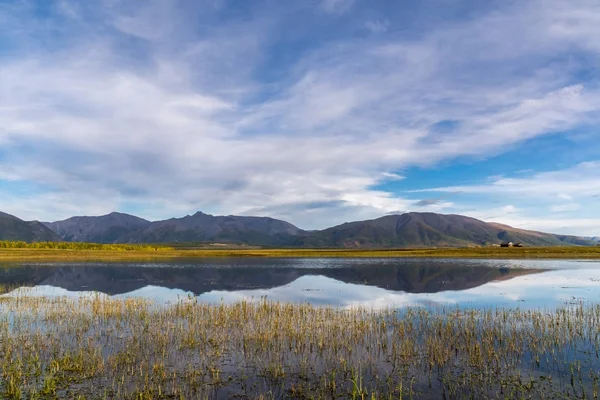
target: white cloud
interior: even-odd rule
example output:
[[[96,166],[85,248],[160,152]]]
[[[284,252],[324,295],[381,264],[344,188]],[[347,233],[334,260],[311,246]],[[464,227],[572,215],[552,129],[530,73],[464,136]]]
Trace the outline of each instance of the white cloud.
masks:
[[[268,52],[290,17],[284,12],[257,10],[257,21],[219,21],[214,10],[202,3],[198,17],[213,25],[198,35],[199,23],[192,23],[168,1],[152,1],[143,9],[126,9],[126,2],[115,1],[118,6],[106,9],[92,4],[76,11],[83,21],[93,13],[95,25],[114,28],[115,32],[91,29],[86,24],[51,27],[69,30],[72,40],[49,50],[30,39],[49,33],[25,10],[13,10],[0,16],[3,25],[28,51],[0,61],[0,142],[6,153],[0,159],[0,178],[42,185],[51,194],[25,196],[0,189],[0,209],[28,218],[53,219],[135,205],[145,217],[163,218],[200,209],[220,214],[255,213],[285,218],[305,228],[324,227],[345,220],[367,218],[418,207],[415,202],[376,188],[383,182],[402,178],[394,172],[415,165],[431,165],[460,156],[492,154],[536,136],[559,133],[594,121],[600,110],[600,93],[596,87],[576,81],[565,60],[575,47],[586,55],[596,55],[600,51],[590,38],[598,12],[593,2],[576,1],[567,8],[560,0],[540,9],[537,0],[522,6],[510,5],[461,24],[444,24],[410,40],[389,32],[377,38],[320,41],[286,67],[265,68]],[[530,179],[500,179],[487,185],[435,189],[441,191],[491,192],[588,193],[599,186],[594,163],[577,168],[577,177],[540,175]],[[339,14],[354,9],[352,0],[326,0],[320,3],[324,11]],[[443,120],[460,121],[450,133],[433,132],[429,127]],[[428,210],[446,210],[456,206],[453,201],[428,205]],[[256,76],[269,73],[278,74],[276,83]],[[30,23],[29,32],[18,33],[15,26]]]
[[[63,14],[70,18],[75,19],[79,19],[80,17],[77,7],[74,3],[68,0],[59,0],[57,4],[58,10]]]
[[[560,234],[580,236],[596,236],[600,230],[600,218],[542,218],[544,217],[534,218],[520,215],[515,217],[507,216],[500,218],[499,216],[496,222],[501,222],[518,228]]]
[[[511,205],[508,205],[501,208],[501,211],[506,214],[509,214],[517,212],[517,208],[515,206]]]
[[[457,192],[471,194],[485,194],[524,195],[541,198],[558,197],[564,199],[572,199],[576,197],[597,195],[600,187],[600,161],[582,163],[565,170],[554,171],[535,174],[526,178],[499,178],[488,183],[479,185],[450,186],[419,190],[416,192]]]
[[[593,216],[582,217],[576,214],[568,207],[564,210],[551,210],[550,208],[528,207],[503,206],[503,207],[492,208],[466,209],[462,207],[457,208],[458,213],[489,222],[495,222],[511,226],[520,229],[531,230],[559,234],[579,236],[587,236],[592,237],[597,236],[600,231],[600,219]],[[581,209],[577,208],[577,212]]]
[[[571,203],[569,204],[563,204],[552,206],[551,209],[552,212],[559,212],[576,211],[580,209],[581,209],[581,205],[577,203]]]
[[[325,12],[333,14],[341,14],[347,11],[351,7],[355,0],[322,0],[321,5],[322,8]]]
[[[459,208],[460,213],[484,220],[508,224],[518,228],[573,235],[596,236],[600,230],[600,220],[588,212],[597,208],[596,197],[600,187],[600,161],[580,163],[568,169],[533,174],[528,177],[516,178],[497,177],[488,180],[483,184],[462,185],[419,190],[415,192],[429,192],[452,193],[458,196],[483,196],[479,203],[484,205],[475,210]],[[510,205],[493,208],[485,207],[493,201],[515,202],[518,206]],[[568,201],[556,204],[556,198]]]
[[[369,20],[364,23],[364,27],[370,32],[376,34],[378,34],[383,33],[387,31],[390,25],[390,24],[389,20],[385,19],[383,20]]]
[[[522,211],[513,205],[506,205],[504,206],[497,207],[478,209],[472,209],[462,210],[461,213],[462,214],[478,219],[491,222],[496,222],[509,223],[505,221],[515,221],[515,217],[519,217]],[[515,227],[522,228],[518,223]]]
[[[382,180],[386,180],[397,181],[405,179],[405,177],[401,175],[394,173],[386,172],[384,172],[380,175],[382,176]]]

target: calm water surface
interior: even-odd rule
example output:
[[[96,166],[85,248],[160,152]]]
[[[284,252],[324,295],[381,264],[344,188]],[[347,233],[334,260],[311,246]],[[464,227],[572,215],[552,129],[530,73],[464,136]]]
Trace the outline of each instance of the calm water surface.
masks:
[[[123,263],[43,264],[25,263],[0,266],[0,289],[5,297],[21,293],[36,296],[85,296],[100,293],[119,298],[130,297],[142,297],[161,302],[174,302],[182,298],[197,297],[199,301],[215,303],[266,298],[273,301],[294,302],[307,302],[318,305],[384,307],[422,306],[483,307],[541,307],[552,308],[571,303],[600,303],[600,261],[542,260],[381,259],[263,259],[229,258],[188,260],[168,263]]]

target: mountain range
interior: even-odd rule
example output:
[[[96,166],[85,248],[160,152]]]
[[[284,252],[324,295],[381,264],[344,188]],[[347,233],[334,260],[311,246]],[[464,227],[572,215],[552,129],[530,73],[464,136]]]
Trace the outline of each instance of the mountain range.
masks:
[[[211,242],[242,243],[256,245],[286,245],[293,241],[297,236],[305,234],[302,230],[288,222],[266,217],[228,216],[214,216],[198,212],[193,215],[154,222],[141,229],[118,238],[116,242],[133,243],[166,243],[189,242]]]
[[[92,217],[73,217],[62,221],[50,222],[27,222],[8,214],[0,213],[0,240],[96,242],[94,243],[222,243],[274,247],[353,248],[436,247],[486,246],[506,242],[518,242],[529,246],[598,245],[597,239],[524,230],[501,224],[481,221],[467,216],[411,212],[398,215],[389,215],[371,220],[351,222],[318,231],[306,231],[284,221],[266,217],[232,216],[215,216],[199,212],[184,217],[152,222],[132,215],[115,212],[104,216]]]

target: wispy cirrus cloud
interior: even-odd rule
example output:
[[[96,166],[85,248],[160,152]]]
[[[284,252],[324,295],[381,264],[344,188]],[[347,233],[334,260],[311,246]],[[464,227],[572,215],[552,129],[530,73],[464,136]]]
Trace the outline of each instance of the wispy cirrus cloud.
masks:
[[[567,169],[532,174],[526,177],[514,178],[498,177],[490,179],[486,182],[467,185],[442,187],[416,190],[415,193],[435,192],[440,193],[455,193],[464,199],[477,195],[481,204],[491,204],[492,200],[510,204],[500,207],[484,207],[474,210],[466,210],[462,213],[484,220],[502,222],[523,228],[577,235],[595,236],[599,230],[600,220],[594,211],[598,206],[598,200],[595,196],[600,186],[600,161],[582,163]]]
[[[597,194],[600,183],[600,161],[582,163],[570,168],[563,170],[544,172],[521,178],[509,178],[499,177],[483,184],[441,187],[417,190],[414,192],[455,192],[477,194],[494,194],[507,195],[518,194],[536,197],[565,200],[571,200],[578,197],[590,197]]]

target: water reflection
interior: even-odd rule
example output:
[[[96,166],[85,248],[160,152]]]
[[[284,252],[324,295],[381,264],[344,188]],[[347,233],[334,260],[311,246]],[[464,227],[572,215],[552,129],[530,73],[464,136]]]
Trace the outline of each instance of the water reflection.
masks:
[[[0,267],[0,286],[12,290],[16,287],[35,287],[29,294],[44,296],[84,295],[97,292],[120,297],[143,297],[164,301],[176,301],[181,298],[195,296],[203,302],[232,302],[244,299],[258,299],[264,297],[271,300],[290,302],[307,302],[326,305],[382,307],[416,305],[451,305],[475,307],[552,307],[575,301],[600,301],[600,262],[532,261],[381,259],[358,260],[346,259],[262,259],[258,260],[238,259],[204,260],[184,263],[154,264],[139,264],[25,265]]]

